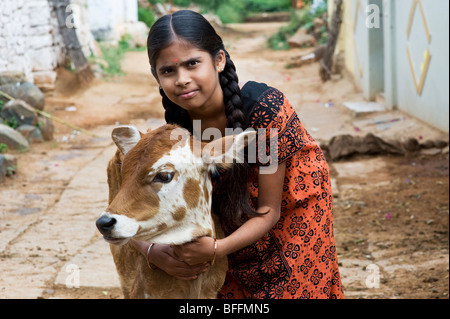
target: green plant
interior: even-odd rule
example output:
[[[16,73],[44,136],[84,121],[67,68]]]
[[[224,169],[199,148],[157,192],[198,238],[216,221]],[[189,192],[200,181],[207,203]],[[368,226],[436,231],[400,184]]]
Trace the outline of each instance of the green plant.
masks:
[[[17,119],[13,117],[9,119],[4,119],[3,122],[3,124],[8,126],[14,129],[17,129],[19,125]]]
[[[7,145],[3,143],[0,143],[0,154],[4,154],[9,152],[9,149]]]
[[[292,3],[291,0],[245,0],[241,2],[243,2],[245,6],[246,11],[249,12],[270,12],[285,11],[289,11]]]
[[[11,177],[16,174],[17,166],[15,165],[11,166],[8,166],[6,169],[6,175],[7,177]]]
[[[102,64],[100,65],[102,69],[103,73],[107,79],[114,76],[120,76],[124,75],[121,66],[121,62],[124,55],[129,49],[130,51],[130,46],[126,35],[122,37],[117,46],[111,46],[104,43],[99,43],[102,53],[102,58],[107,62],[106,65]]]
[[[219,6],[215,11],[217,15],[223,23],[238,23],[244,20],[246,15],[245,6],[243,1],[237,0],[228,0]]]
[[[145,23],[148,27],[151,27],[154,23],[156,20],[155,16],[152,10],[140,7],[138,9],[138,20]]]

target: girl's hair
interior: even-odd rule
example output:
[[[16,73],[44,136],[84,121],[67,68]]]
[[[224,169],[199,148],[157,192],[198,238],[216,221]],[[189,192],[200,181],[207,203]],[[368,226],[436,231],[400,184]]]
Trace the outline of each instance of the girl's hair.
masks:
[[[225,48],[222,40],[211,25],[202,15],[190,10],[182,10],[170,15],[164,16],[156,21],[150,31],[147,42],[148,54],[153,75],[157,78],[155,67],[160,52],[178,39],[185,41],[201,50],[208,52],[214,61],[222,49],[225,53],[226,65],[219,78],[224,97],[225,111],[227,118],[226,126],[233,129],[240,128],[244,130],[248,127],[242,108],[241,92],[235,66]],[[257,215],[250,203],[247,181],[250,170],[248,163],[235,164],[225,172],[221,182],[213,195],[213,204],[221,218],[222,226],[226,232],[230,232],[240,225],[248,218]],[[171,101],[160,88],[165,115],[166,123],[177,124],[193,132],[192,122],[187,111]]]

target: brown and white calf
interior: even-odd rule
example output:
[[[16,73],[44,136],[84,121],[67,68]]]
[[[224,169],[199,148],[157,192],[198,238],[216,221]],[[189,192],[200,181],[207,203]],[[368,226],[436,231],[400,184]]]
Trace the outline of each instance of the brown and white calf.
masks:
[[[151,269],[148,265],[145,257],[128,243],[131,238],[158,244],[178,245],[192,241],[202,236],[223,237],[219,223],[214,223],[211,211],[212,191],[210,172],[222,166],[229,166],[236,154],[241,154],[240,150],[256,137],[256,132],[252,131],[230,136],[208,143],[200,143],[188,131],[174,125],[165,125],[144,135],[131,125],[113,129],[112,137],[119,149],[108,165],[109,205],[96,222],[98,228],[110,246],[125,298],[201,298],[217,298],[217,293],[223,284],[227,267],[227,258],[219,259],[195,280],[189,281],[178,280],[159,269]]]

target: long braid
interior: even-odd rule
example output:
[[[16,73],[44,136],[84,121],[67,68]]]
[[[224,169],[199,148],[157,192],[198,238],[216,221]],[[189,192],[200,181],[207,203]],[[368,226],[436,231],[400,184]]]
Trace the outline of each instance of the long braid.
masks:
[[[224,70],[220,75],[220,82],[223,92],[224,96],[225,110],[227,117],[227,121],[226,126],[234,129],[239,128],[245,129],[247,125],[242,109],[242,99],[238,76],[236,72],[236,68],[228,52],[224,50],[226,58],[226,64]]]
[[[247,183],[251,170],[246,159],[243,163],[236,163],[223,174],[220,188],[217,194],[213,194],[213,201],[216,205],[216,209],[220,209],[220,217],[222,226],[226,233],[231,233],[247,219],[259,215],[252,207],[249,198],[249,191]],[[235,66],[228,52],[224,50],[226,58],[226,64],[223,72],[220,73],[220,82],[224,97],[225,111],[227,118],[227,122],[226,127],[235,129],[240,128],[244,130],[247,128],[248,124],[243,112],[242,94],[239,85],[239,81]]]

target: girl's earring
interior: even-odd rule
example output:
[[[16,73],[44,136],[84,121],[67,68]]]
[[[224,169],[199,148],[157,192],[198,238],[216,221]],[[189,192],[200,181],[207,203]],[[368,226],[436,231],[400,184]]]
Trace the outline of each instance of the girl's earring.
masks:
[[[219,73],[223,72],[223,68],[222,67],[218,67],[218,71]]]

